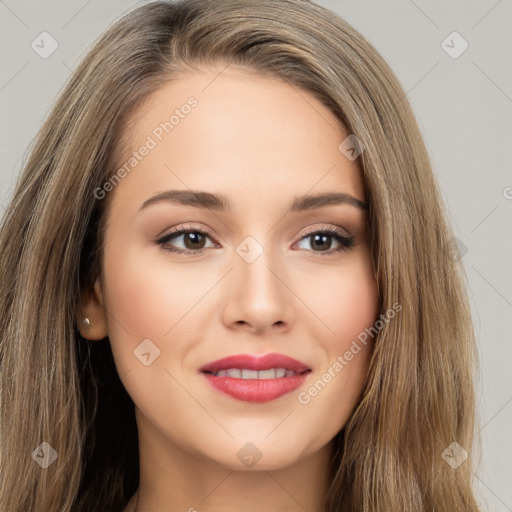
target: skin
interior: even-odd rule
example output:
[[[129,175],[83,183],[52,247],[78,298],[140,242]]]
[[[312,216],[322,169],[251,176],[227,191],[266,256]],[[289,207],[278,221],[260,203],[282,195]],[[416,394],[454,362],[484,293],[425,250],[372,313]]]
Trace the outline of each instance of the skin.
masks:
[[[93,322],[89,329],[81,327],[83,337],[100,340],[108,335],[119,375],[134,402],[139,437],[140,471],[137,511],[197,510],[206,511],[320,511],[328,485],[328,472],[333,438],[344,426],[361,397],[371,354],[369,343],[306,405],[298,401],[299,392],[309,389],[365,329],[374,324],[380,311],[377,287],[372,267],[366,211],[349,204],[330,205],[308,211],[286,213],[295,196],[338,191],[365,201],[365,190],[358,161],[349,161],[337,148],[348,134],[332,113],[309,93],[277,80],[238,70],[211,70],[181,76],[155,92],[136,114],[130,136],[133,151],[140,147],[155,128],[193,95],[199,104],[111,191],[101,275],[91,292],[83,296],[83,314]],[[235,353],[263,354],[276,351],[307,363],[313,370],[300,388],[273,401],[256,404],[237,400],[212,389],[198,368],[206,363]],[[225,212],[159,202],[140,210],[142,204],[154,195],[172,189],[191,189],[223,194],[233,206]],[[189,252],[177,255],[167,251],[155,241],[182,223],[194,229],[209,229],[215,238],[190,239],[190,235],[179,235],[166,244]],[[354,238],[354,247],[334,252],[342,244],[329,235],[319,249],[307,232],[331,227]],[[248,235],[253,237],[264,251],[252,264],[245,261],[235,250]],[[133,352],[147,338],[160,349],[160,356],[146,367]],[[248,441],[257,447],[262,458],[250,469],[236,455]],[[124,511],[135,510],[135,495]],[[192,248],[204,247],[203,254],[193,255]]]

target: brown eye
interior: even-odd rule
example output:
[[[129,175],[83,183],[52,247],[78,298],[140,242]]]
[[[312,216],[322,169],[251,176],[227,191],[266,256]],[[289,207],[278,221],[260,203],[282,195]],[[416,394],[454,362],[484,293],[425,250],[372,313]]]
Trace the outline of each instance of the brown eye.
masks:
[[[321,234],[315,234],[313,235],[309,235],[311,239],[311,246],[315,248],[323,250],[323,249],[327,249],[328,250],[332,244],[333,237],[331,235]]]
[[[197,229],[188,229],[180,228],[160,238],[157,242],[160,245],[166,250],[170,252],[181,253],[187,252],[194,253],[202,252],[206,248],[205,245],[207,239],[212,238],[210,233]],[[184,246],[184,248],[175,247],[174,245],[181,239]],[[175,241],[170,245],[171,240]]]
[[[354,246],[354,237],[344,235],[341,231],[333,228],[327,228],[325,229],[312,232],[305,235],[301,240],[309,240],[312,251],[322,255],[329,255],[340,251],[347,250]],[[332,242],[333,238],[340,246],[331,250]]]
[[[183,234],[183,238],[186,248],[191,250],[202,249],[204,245],[205,241],[205,236],[198,232],[188,232],[190,233]]]

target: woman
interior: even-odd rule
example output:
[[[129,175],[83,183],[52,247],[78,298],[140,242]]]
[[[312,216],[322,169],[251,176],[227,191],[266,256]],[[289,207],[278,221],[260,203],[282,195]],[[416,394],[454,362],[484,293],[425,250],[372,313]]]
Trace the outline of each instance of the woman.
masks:
[[[136,9],[112,26],[83,60],[43,126],[3,222],[0,235],[1,423],[1,510],[118,511],[180,510],[477,511],[471,480],[474,421],[474,340],[463,278],[450,250],[452,237],[421,136],[404,93],[387,64],[361,35],[327,9],[305,0],[189,0],[176,3],[155,2]]]

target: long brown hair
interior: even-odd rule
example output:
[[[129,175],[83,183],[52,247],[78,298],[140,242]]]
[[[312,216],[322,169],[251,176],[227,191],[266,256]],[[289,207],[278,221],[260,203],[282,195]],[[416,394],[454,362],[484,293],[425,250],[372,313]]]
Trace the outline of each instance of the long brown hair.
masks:
[[[131,118],[139,105],[164,82],[178,78],[181,73],[210,65],[231,66],[282,79],[297,89],[307,91],[322,101],[365,146],[360,160],[368,197],[373,259],[384,312],[398,302],[403,310],[377,333],[363,396],[343,429],[335,436],[329,489],[325,511],[428,511],[465,512],[478,510],[472,489],[475,402],[473,376],[478,364],[463,271],[450,249],[452,237],[422,138],[404,92],[382,57],[356,30],[330,11],[308,0],[190,0],[177,2],[155,2],[137,8],[112,26],[83,59],[39,132],[2,223],[0,234],[0,511],[121,511],[138,486],[138,449],[133,404],[117,374],[108,341],[92,343],[80,337],[76,324],[81,295],[101,273],[103,229],[108,203],[93,194],[117,169]],[[456,468],[442,454],[454,441],[471,456]],[[46,469],[35,463],[34,450],[51,455],[50,446],[58,456]]]

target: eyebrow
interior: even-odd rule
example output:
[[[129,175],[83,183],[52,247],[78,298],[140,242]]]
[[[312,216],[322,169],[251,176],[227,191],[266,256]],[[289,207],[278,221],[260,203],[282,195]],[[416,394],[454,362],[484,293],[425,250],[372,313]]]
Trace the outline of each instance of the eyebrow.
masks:
[[[157,194],[150,198],[143,203],[140,209],[140,211],[156,203],[167,202],[179,205],[222,211],[230,210],[231,206],[228,199],[224,195],[192,190],[171,190]],[[360,200],[346,193],[322,193],[314,195],[306,195],[295,198],[289,206],[289,212],[295,212],[306,211],[327,206],[346,204],[364,210],[368,209],[367,204]]]

